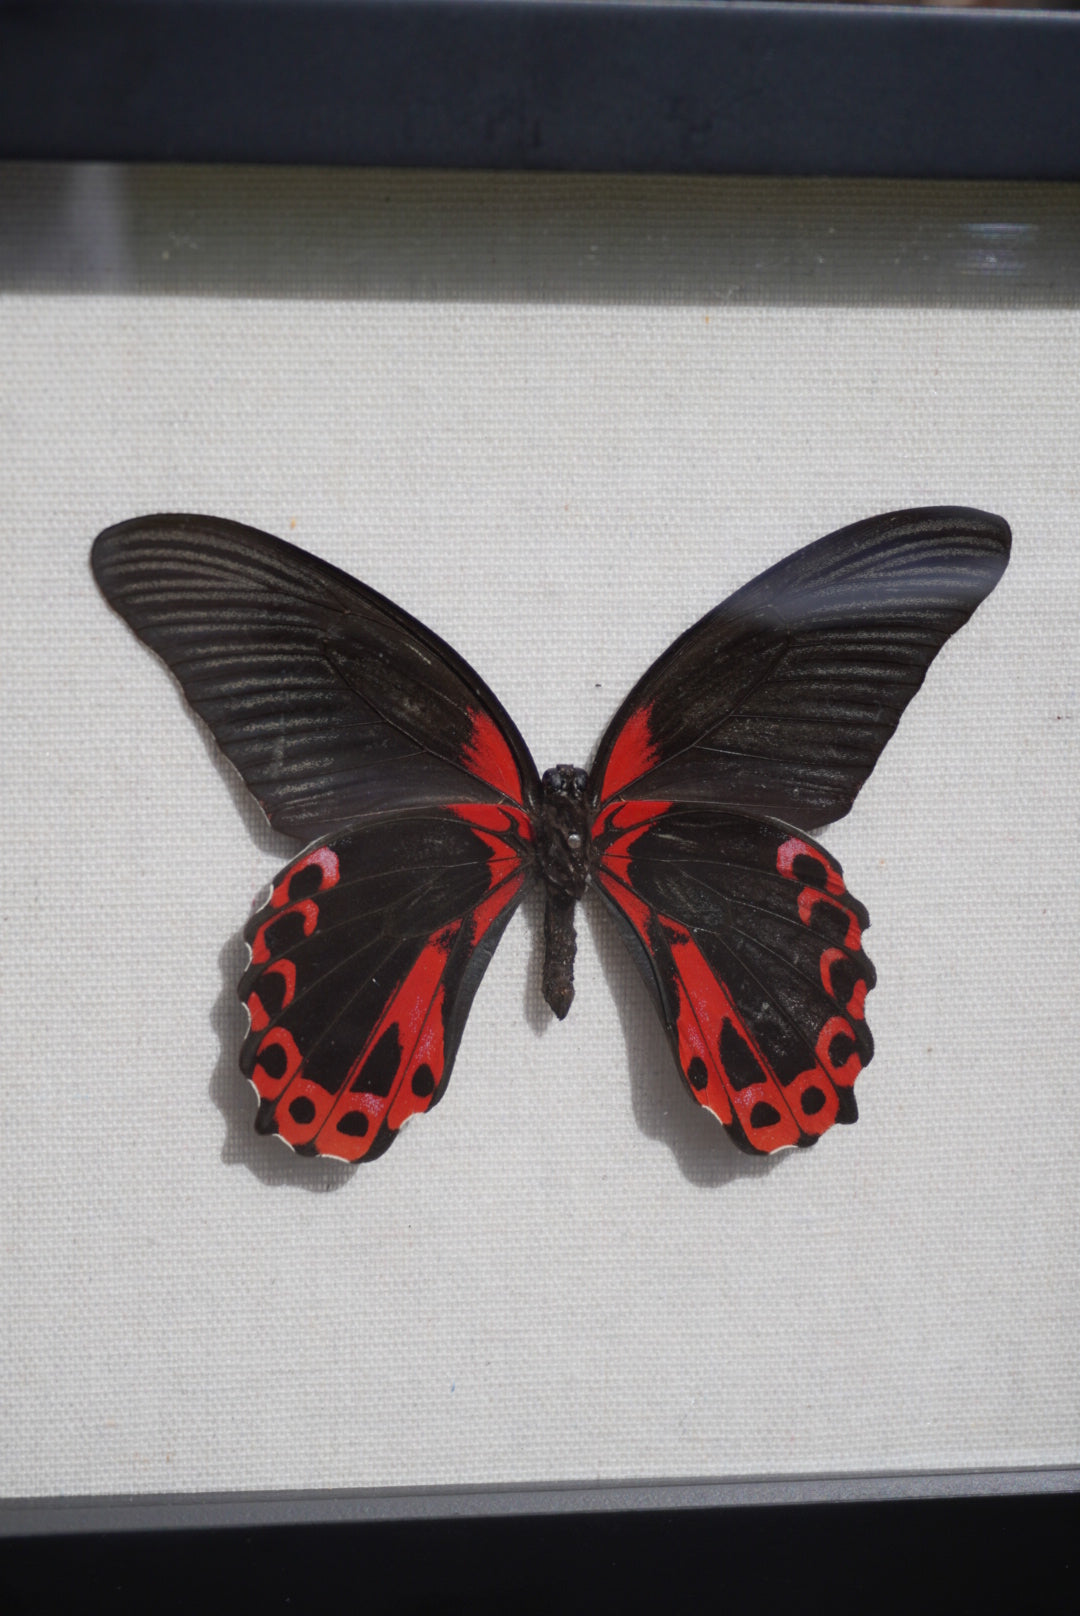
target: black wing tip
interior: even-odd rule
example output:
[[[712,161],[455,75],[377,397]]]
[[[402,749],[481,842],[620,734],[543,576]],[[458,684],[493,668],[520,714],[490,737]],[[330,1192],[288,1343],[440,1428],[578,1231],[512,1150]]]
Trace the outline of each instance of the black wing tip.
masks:
[[[931,530],[938,530],[946,526],[954,529],[957,537],[980,542],[989,562],[999,562],[998,575],[1003,572],[1011,555],[1012,537],[1011,526],[1003,516],[974,507],[956,506],[914,508],[906,512],[896,513],[902,518],[908,518],[914,526],[924,525]]]
[[[296,548],[287,541],[234,519],[201,513],[159,512],[132,517],[106,527],[96,537],[91,547],[91,560],[96,572],[99,558],[106,558],[120,549],[127,537],[143,540],[162,533],[172,537],[178,533],[242,537],[262,543]]]
[[[90,552],[90,566],[97,584],[108,597],[110,593],[109,586],[109,574],[117,556],[117,551],[124,532],[131,524],[121,523],[106,528],[97,535],[92,544]]]
[[[283,554],[300,558],[301,565],[316,567],[353,587],[367,588],[340,569],[290,540],[238,520],[209,513],[175,512],[158,512],[132,517],[111,525],[98,534],[91,546],[91,560],[96,572],[99,560],[119,555],[128,538],[140,543],[157,538],[173,540],[179,537],[191,539],[217,539],[250,546],[261,552]]]
[[[717,610],[765,603],[784,613],[803,608],[804,601],[847,594],[857,604],[862,590],[869,590],[865,604],[872,604],[884,588],[915,598],[940,594],[970,612],[994,590],[1009,562],[1012,539],[1011,527],[1003,517],[975,507],[942,505],[907,508],[863,518],[829,533],[793,552],[743,587]]]
[[[837,532],[851,532],[858,529],[878,526],[915,527],[938,527],[946,523],[975,532],[1002,535],[1007,542],[1011,532],[1008,522],[1001,516],[981,508],[962,505],[928,505],[901,508],[876,514],[845,525]]]
[[[980,508],[957,505],[940,505],[905,508],[862,519],[836,530],[817,542],[822,545],[841,544],[854,547],[860,539],[899,537],[938,539],[946,537],[980,543],[988,561],[999,561],[1002,572],[1011,554],[1012,530],[1005,518]]]
[[[226,518],[188,513],[156,513],[129,518],[100,530],[90,548],[90,566],[95,580],[110,603],[121,591],[125,547],[130,540],[140,543],[157,538],[175,538],[179,535],[207,535],[211,533],[226,537],[252,539],[273,545],[285,543],[264,532]]]

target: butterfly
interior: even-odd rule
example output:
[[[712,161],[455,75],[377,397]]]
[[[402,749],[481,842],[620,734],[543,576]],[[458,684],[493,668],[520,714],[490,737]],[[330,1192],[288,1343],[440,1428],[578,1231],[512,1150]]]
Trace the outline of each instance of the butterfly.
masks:
[[[481,678],[449,645],[378,593],[295,545],[223,518],[155,514],[107,528],[94,543],[91,566],[106,599],[167,664],[276,829],[304,844],[244,929],[251,958],[237,989],[251,1019],[239,1064],[260,1098],[255,1127],[305,1154],[368,1162],[387,1150],[404,1123],[442,1098],[475,992],[505,927],[530,884],[545,892],[543,996],[561,1019],[574,998],[575,906],[591,887],[607,903],[649,988],[689,1094],[751,1153],[812,1144],[832,1125],[857,1120],[853,1083],[874,1052],[864,1007],[876,973],[862,946],[868,912],[847,890],[841,866],[811,834],[848,812],[938,651],[996,585],[1009,559],[1011,531],[1003,519],[970,508],[923,508],[882,515],[844,528],[782,559],[691,626],[647,669],[608,725],[589,770],[561,764],[541,776],[516,726]]]

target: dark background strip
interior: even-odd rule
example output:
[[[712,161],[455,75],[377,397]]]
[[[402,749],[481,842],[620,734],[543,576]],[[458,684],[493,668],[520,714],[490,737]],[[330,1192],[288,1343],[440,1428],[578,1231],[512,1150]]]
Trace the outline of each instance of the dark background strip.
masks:
[[[599,171],[1073,179],[1080,174],[1080,15],[763,4],[569,4],[554,0],[41,0],[0,6],[0,157],[27,158],[386,165]]]
[[[361,1611],[367,1616],[507,1616],[595,1616],[596,1611],[702,1612],[869,1612],[892,1606],[937,1611],[1068,1612],[1078,1609],[1076,1497],[682,1511],[574,1517],[125,1535],[12,1541],[0,1548],[0,1596],[6,1616],[45,1611],[190,1612],[203,1608],[298,1612]]]

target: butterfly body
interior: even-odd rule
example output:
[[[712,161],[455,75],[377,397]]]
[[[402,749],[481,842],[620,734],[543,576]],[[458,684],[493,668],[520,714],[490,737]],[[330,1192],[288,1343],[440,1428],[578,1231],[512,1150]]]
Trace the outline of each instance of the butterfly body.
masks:
[[[431,1109],[445,1090],[471,1001],[501,934],[530,883],[545,890],[543,996],[561,1019],[574,998],[575,907],[591,887],[605,901],[649,987],[687,1090],[747,1151],[812,1145],[833,1124],[855,1121],[854,1081],[874,1053],[864,1005],[876,975],[861,943],[869,919],[814,830],[847,813],[935,655],[996,584],[1009,558],[1010,529],[1000,518],[955,506],[873,517],[804,547],[753,580],[680,636],[631,691],[603,735],[590,770],[561,764],[540,776],[522,737],[491,691],[448,645],[375,591],[282,540],[215,517],[150,516],[107,529],[94,544],[93,569],[108,600],[166,661],[277,829],[305,844],[244,929],[251,959],[238,987],[251,1019],[239,1064],[260,1097],[256,1126],[304,1153],[370,1161],[387,1149],[408,1117]]]
[[[543,774],[535,840],[537,864],[545,885],[543,992],[545,999],[558,1018],[564,1020],[573,998],[573,966],[576,955],[575,906],[585,895],[593,871],[593,850],[587,793],[588,777],[585,770],[569,765],[558,765]]]

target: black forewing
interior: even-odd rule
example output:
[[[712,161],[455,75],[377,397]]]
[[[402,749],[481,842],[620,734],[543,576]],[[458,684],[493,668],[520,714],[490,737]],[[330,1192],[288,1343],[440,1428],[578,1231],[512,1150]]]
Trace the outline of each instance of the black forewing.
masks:
[[[996,585],[1007,563],[1012,536],[1003,519],[977,510],[947,507],[910,510],[879,516],[840,530],[795,553],[749,583],[680,637],[649,669],[622,705],[601,742],[589,780],[593,808],[620,796],[732,804],[809,829],[846,815],[938,651]]]
[[[145,642],[164,659],[277,830],[305,841],[330,834],[362,816],[388,808],[453,801],[511,801],[531,807],[539,791],[535,766],[512,720],[477,674],[443,641],[383,597],[327,563],[280,539],[223,518],[160,514],[128,521],[103,531],[93,546],[92,569],[106,597]]]

